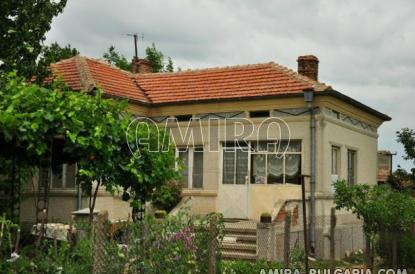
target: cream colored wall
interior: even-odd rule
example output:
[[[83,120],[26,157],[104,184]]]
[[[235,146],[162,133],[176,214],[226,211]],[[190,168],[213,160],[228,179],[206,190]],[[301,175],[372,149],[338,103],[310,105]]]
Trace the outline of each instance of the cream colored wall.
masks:
[[[323,196],[331,193],[330,171],[331,159],[331,144],[341,145],[342,165],[341,177],[346,179],[346,148],[352,148],[357,150],[357,182],[376,182],[376,167],[377,137],[362,131],[323,115],[319,113],[317,127],[317,172],[316,177],[318,194]],[[304,108],[305,104],[302,97],[294,98],[281,98],[226,102],[203,103],[149,107],[140,105],[130,104],[130,110],[138,115],[151,116],[163,116],[220,112],[263,110],[269,110],[289,108]],[[192,196],[192,213],[206,213],[219,210],[217,198],[222,175],[222,166],[221,153],[217,151],[204,153],[204,188],[200,190],[191,190],[187,189],[183,191],[183,196]],[[249,217],[257,220],[262,212],[270,212],[273,206],[282,199],[300,198],[300,187],[295,185],[249,185],[250,199]],[[309,116],[283,117],[289,126],[291,139],[302,139],[302,174],[310,174],[310,143]],[[374,116],[332,97],[316,97],[315,105],[322,107],[326,106],[344,113],[377,127],[383,122]],[[100,194],[97,200],[96,208],[108,210],[110,218],[114,220],[126,218],[130,212],[129,204],[122,201],[117,197],[111,197],[107,194]],[[68,194],[50,198],[50,217],[66,219],[70,217],[70,212],[76,209],[76,196]],[[202,122],[202,135],[204,139],[197,135],[195,145],[203,144],[207,147],[210,142],[218,142],[225,141],[225,136],[233,135],[222,131],[218,135],[208,140],[207,122]],[[22,202],[22,218],[29,220],[34,220],[34,210],[33,201],[29,199]],[[319,199],[317,206],[317,214],[326,217],[332,204],[332,198]],[[254,118],[254,136],[247,139],[254,140],[261,139],[266,140],[267,136],[261,135],[257,138],[255,134],[262,119]],[[187,127],[187,123],[180,123],[180,127]],[[177,134],[177,129],[173,129],[173,134]],[[186,145],[183,142],[176,145]],[[282,139],[288,137],[282,135]]]
[[[60,191],[52,190],[49,195],[49,209],[48,218],[49,222],[60,222],[69,223],[72,217],[72,212],[77,210],[77,195],[76,190],[58,190]],[[119,195],[112,196],[103,189],[99,191],[96,203],[95,209],[100,210],[107,210],[109,214],[109,220],[116,221],[120,219],[127,219],[131,213],[131,209],[128,202],[125,202],[121,200]],[[34,223],[36,220],[35,198],[31,195],[27,195],[22,201],[21,205],[20,218],[21,222],[30,223]],[[84,196],[82,199],[82,208],[88,208],[88,199]]]

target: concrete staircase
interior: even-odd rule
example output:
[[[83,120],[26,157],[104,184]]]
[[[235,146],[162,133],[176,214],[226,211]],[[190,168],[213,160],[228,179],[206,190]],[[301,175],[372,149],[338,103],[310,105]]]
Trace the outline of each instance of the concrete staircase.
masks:
[[[256,228],[255,223],[246,221],[239,222],[225,222],[225,234],[224,239],[221,246],[222,258],[230,260],[256,260],[257,256]]]

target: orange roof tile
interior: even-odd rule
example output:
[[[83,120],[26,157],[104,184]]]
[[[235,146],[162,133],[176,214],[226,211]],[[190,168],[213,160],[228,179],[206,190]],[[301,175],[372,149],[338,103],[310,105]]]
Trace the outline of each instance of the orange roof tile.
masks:
[[[117,68],[105,62],[79,56],[57,62],[51,66],[55,76],[61,75],[66,83],[75,90],[87,90],[98,87],[102,89],[104,93],[111,95],[148,103],[167,103],[223,99],[264,96],[299,93],[306,88],[314,87],[317,91],[327,89],[325,85],[314,81],[295,72],[272,62],[260,64],[187,71],[182,72],[134,74]]]
[[[166,103],[207,100],[279,95],[283,94],[302,93],[303,89],[313,87],[318,91],[325,90],[327,86],[300,75],[293,71],[278,65],[272,62],[268,63],[199,70],[169,73],[158,73],[136,74],[137,83],[142,89],[153,103]]]

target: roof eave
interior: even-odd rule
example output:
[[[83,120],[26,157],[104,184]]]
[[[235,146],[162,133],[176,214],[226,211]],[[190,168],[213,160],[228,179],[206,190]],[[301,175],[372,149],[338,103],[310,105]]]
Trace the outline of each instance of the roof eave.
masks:
[[[316,96],[332,96],[348,103],[375,116],[380,119],[384,121],[391,121],[392,119],[391,117],[372,108],[340,92],[333,89],[328,89],[324,91],[316,93],[315,92]]]

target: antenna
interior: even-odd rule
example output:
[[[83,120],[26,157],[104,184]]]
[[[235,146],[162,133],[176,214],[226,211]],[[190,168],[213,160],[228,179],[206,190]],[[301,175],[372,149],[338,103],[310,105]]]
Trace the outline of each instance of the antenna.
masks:
[[[127,34],[127,36],[132,36],[134,39],[135,56],[135,59],[138,60],[138,48],[137,44],[138,38],[138,34],[136,33],[132,34]],[[144,40],[144,36],[142,32],[141,37],[142,42]]]

